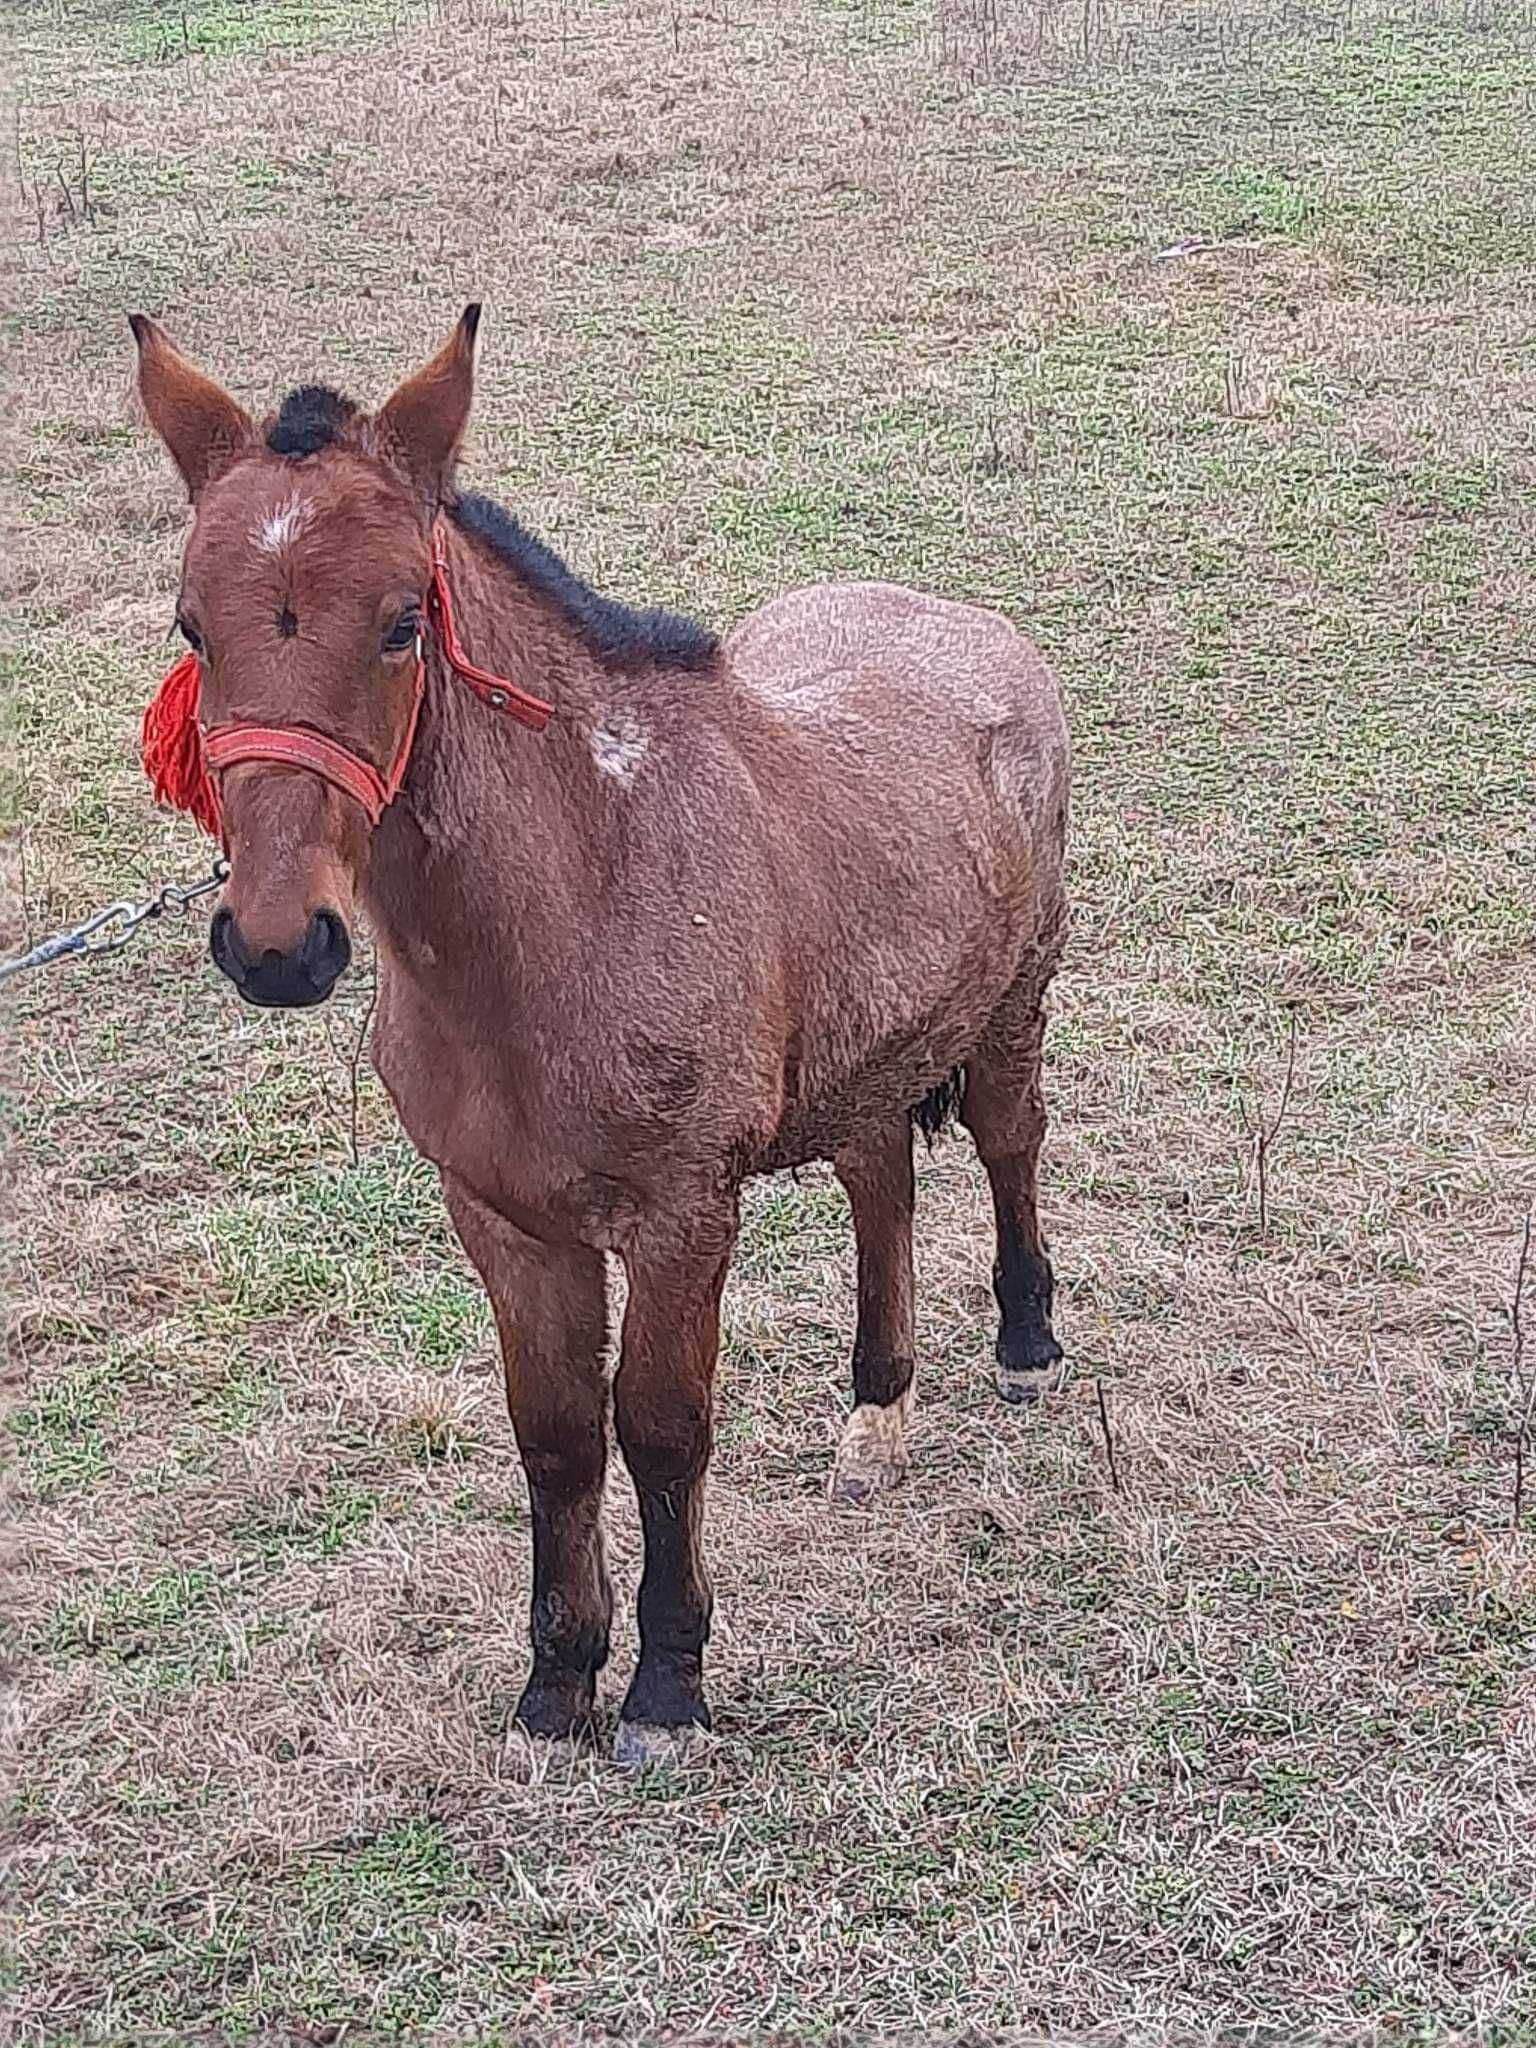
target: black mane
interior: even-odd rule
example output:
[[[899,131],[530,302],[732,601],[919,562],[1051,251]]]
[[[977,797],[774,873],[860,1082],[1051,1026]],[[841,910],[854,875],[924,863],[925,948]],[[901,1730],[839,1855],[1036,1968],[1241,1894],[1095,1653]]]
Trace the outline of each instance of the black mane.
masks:
[[[709,668],[720,649],[718,636],[697,622],[660,608],[638,609],[598,594],[510,513],[478,492],[459,491],[449,506],[449,515],[460,530],[488,545],[537,593],[554,603],[591,652],[608,669],[631,669],[650,665],[698,671]]]
[[[291,391],[283,401],[266,438],[266,446],[272,452],[283,456],[298,457],[312,455],[333,442],[358,411],[354,404],[332,388],[321,385],[307,385]]]
[[[719,652],[719,637],[699,623],[661,608],[640,609],[598,594],[551,549],[499,504],[474,491],[457,491],[446,508],[460,531],[485,543],[537,593],[553,603],[599,661],[609,669],[632,669],[650,665],[697,671],[708,669]],[[357,415],[356,405],[331,387],[315,384],[296,388],[285,397],[267,433],[266,446],[273,453],[293,459],[312,455],[334,442]]]

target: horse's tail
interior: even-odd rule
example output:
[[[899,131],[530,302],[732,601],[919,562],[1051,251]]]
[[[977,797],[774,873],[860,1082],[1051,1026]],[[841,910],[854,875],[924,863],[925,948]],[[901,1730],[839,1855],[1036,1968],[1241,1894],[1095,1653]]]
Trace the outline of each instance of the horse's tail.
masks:
[[[912,1125],[921,1132],[931,1150],[934,1141],[958,1112],[964,1096],[966,1081],[966,1068],[960,1064],[909,1110]]]

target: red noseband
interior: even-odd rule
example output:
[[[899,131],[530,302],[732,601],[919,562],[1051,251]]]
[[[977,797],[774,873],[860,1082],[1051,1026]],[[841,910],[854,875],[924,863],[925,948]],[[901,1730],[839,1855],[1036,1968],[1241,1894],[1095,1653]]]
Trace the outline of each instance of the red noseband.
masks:
[[[424,685],[425,661],[418,652],[412,710],[401,745],[388,775],[382,777],[372,763],[318,732],[305,727],[233,723],[206,730],[203,735],[203,753],[210,775],[219,783],[230,768],[245,762],[261,762],[302,768],[312,772],[360,804],[374,827],[396,794],[409,761]]]
[[[425,684],[425,654],[419,638],[410,717],[388,773],[344,745],[309,726],[240,722],[204,729],[197,719],[201,672],[197,656],[188,654],[174,665],[144,715],[142,734],[143,763],[157,799],[190,813],[212,836],[222,837],[220,786],[223,775],[241,763],[258,762],[307,769],[355,801],[375,827],[402,784],[414,742]],[[550,704],[470,662],[457,636],[448,584],[443,531],[436,525],[432,537],[432,576],[427,595],[427,614],[447,666],[489,709],[514,717],[535,730],[543,730],[552,714]]]

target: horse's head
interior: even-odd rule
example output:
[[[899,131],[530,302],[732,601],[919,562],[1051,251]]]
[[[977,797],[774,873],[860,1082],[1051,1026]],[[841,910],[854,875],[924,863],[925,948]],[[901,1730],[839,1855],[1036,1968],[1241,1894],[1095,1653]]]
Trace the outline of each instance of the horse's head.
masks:
[[[409,751],[419,697],[434,518],[447,490],[470,406],[478,306],[470,306],[444,349],[370,417],[323,387],[300,390],[260,424],[181,356],[153,320],[134,315],[139,394],[191,493],[193,520],[184,558],[177,619],[200,664],[199,718],[220,795],[231,877],[210,931],[213,959],[248,1001],[298,1007],[324,1000],[351,957],[349,921],[373,826]]]

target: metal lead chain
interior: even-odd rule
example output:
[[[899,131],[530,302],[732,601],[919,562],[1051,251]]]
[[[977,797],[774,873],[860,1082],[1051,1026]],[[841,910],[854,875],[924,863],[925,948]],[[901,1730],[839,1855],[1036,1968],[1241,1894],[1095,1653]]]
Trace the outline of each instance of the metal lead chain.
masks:
[[[109,954],[122,948],[146,922],[166,916],[179,917],[197,900],[221,887],[229,875],[229,863],[219,857],[208,877],[192,884],[165,883],[153,895],[141,900],[124,899],[106,906],[81,924],[47,938],[26,953],[0,963],[0,983],[23,971],[39,968],[68,957]]]

